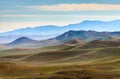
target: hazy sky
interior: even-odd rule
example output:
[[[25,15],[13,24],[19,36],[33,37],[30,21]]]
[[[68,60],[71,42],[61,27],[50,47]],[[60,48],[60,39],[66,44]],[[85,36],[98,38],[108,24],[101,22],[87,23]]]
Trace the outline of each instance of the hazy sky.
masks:
[[[61,26],[74,23],[78,23],[84,20],[100,20],[107,21],[111,20],[120,19],[120,0],[0,0],[0,32],[4,32],[10,30],[12,30],[17,28],[30,27],[46,25],[57,25]]]

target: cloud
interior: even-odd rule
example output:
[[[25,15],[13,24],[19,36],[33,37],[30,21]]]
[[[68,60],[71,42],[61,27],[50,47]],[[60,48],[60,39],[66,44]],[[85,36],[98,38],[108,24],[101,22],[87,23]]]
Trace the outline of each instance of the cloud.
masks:
[[[30,17],[39,16],[37,15],[29,15],[17,14],[1,14],[0,17]]]
[[[51,5],[37,6],[28,6],[27,8],[36,10],[47,11],[120,11],[120,5],[110,4],[60,4],[56,5]]]

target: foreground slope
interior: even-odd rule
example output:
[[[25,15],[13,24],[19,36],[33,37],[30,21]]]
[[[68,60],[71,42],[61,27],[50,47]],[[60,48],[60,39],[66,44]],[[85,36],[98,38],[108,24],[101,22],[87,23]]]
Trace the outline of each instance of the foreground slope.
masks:
[[[88,43],[82,45],[80,44],[76,44],[71,46],[65,45],[50,46],[38,49],[15,49],[4,50],[3,54],[4,53],[6,52],[8,53],[16,51],[15,53],[20,53],[20,50],[23,52],[27,51],[28,53],[29,54],[23,55],[21,52],[21,55],[9,55],[5,56],[5,55],[0,58],[1,61],[8,59],[10,59],[6,61],[2,62],[0,62],[0,74],[1,74],[0,78],[6,79],[6,74],[8,79],[119,79],[120,77],[120,43],[117,41],[101,41],[95,40]],[[30,53],[32,51],[33,51],[31,54]],[[11,59],[13,60],[10,61],[10,60]]]
[[[81,47],[79,48],[84,48],[88,49],[89,47],[89,49],[94,48],[98,48],[111,47],[119,47],[120,45],[120,41],[105,41],[96,40],[92,41],[88,43]]]
[[[100,41],[97,40],[90,42],[83,45],[79,45],[79,44],[72,46],[66,46],[60,50],[53,51],[49,52],[50,51],[44,52],[40,52],[42,53],[35,54],[26,58],[26,59],[23,60],[26,61],[32,61],[47,62],[65,63],[79,62],[83,62],[83,63],[87,62],[87,63],[91,62],[95,62],[99,60],[105,59],[110,61],[114,58],[119,59],[120,53],[119,54],[120,50],[120,42],[112,41]]]
[[[81,42],[77,40],[72,40],[72,42],[75,41],[75,43],[74,45],[70,45],[66,44],[67,43],[61,45],[51,46],[40,48],[32,48],[34,49],[28,48],[25,49],[21,48],[17,48],[11,49],[0,51],[1,57],[4,56],[10,56],[15,55],[13,56],[22,55],[27,55],[27,57],[25,57],[24,61],[30,61],[28,62],[32,61],[47,62],[55,62],[59,63],[60,61],[60,63],[69,62],[69,63],[74,62],[79,62],[83,61],[87,62],[90,61],[90,63],[93,59],[93,61],[97,61],[98,59],[102,59],[103,57],[103,59],[108,57],[109,59],[109,56],[114,57],[119,56],[120,46],[120,42],[118,41],[103,41],[95,40],[87,43],[81,44]],[[66,42],[71,44],[71,41]],[[76,44],[77,41],[78,44]]]

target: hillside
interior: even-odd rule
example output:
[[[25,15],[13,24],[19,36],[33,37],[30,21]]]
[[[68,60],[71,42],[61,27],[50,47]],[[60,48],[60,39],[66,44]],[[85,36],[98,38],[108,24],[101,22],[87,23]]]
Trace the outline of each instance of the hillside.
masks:
[[[120,42],[118,41],[105,41],[95,40],[93,41],[92,41],[81,47],[80,48],[90,49],[93,48],[100,48],[103,47],[101,48],[108,47],[119,47],[120,46]]]
[[[86,50],[88,49],[76,51],[75,50],[73,51],[59,51],[49,52],[45,52],[33,55],[28,57],[23,60],[26,61],[31,61],[38,62],[42,62],[46,63],[45,62],[49,63],[50,62],[55,63],[53,62],[58,63],[72,63],[77,62],[85,64],[86,62],[86,64],[89,63],[97,63],[95,64],[100,63],[104,63],[113,61],[118,59],[119,60],[120,55],[119,50],[120,52],[120,48],[102,48],[104,49],[100,49]],[[105,62],[102,62],[103,59]],[[98,61],[100,62],[97,62]]]
[[[85,42],[76,38],[73,39],[66,42],[64,43],[67,45],[73,45],[80,44],[84,44]]]
[[[105,41],[95,40],[81,45],[81,42],[80,44],[76,38],[77,42],[74,46],[70,45],[62,44],[64,45],[50,46],[41,48],[31,49],[19,49],[21,48],[14,49],[10,49],[1,51],[1,56],[8,56],[10,58],[9,56],[13,57],[19,55],[26,55],[24,56],[28,55],[27,58],[23,59],[25,61],[31,61],[48,62],[74,62],[87,61],[85,62],[92,61],[94,58],[94,61],[96,61],[100,59],[103,59],[107,57],[109,58],[109,56],[113,56],[112,59],[115,55],[115,57],[119,56],[120,44],[120,42],[116,41]]]
[[[89,77],[91,79],[99,79],[103,78],[103,79],[107,78],[107,79],[111,78],[112,79],[117,78],[119,79],[120,75],[119,73],[120,71],[120,47],[120,43],[117,41],[105,41],[95,40],[93,41],[92,41],[82,45],[77,42],[78,44],[73,45],[75,46],[69,46],[64,44],[55,46],[50,46],[41,48],[31,49],[32,48],[26,49],[20,48],[4,50],[0,51],[0,61],[2,61],[0,64],[0,68],[2,68],[2,71],[0,71],[1,75],[8,75],[8,78],[11,77],[13,78],[13,76],[21,79],[57,79],[55,78],[62,79],[67,79],[65,78],[72,79],[76,79],[80,78],[85,79]]]
[[[83,45],[82,45],[78,43],[77,45],[73,46],[66,46],[63,48],[61,49],[63,50],[49,52],[45,52],[36,54],[29,57],[24,60],[29,61],[33,61],[48,62],[58,62],[56,63],[61,62],[79,62],[77,61],[81,62],[79,61],[83,62],[84,60],[84,63],[90,61],[90,62],[99,60],[100,58],[100,60],[105,58],[106,60],[108,57],[108,59],[113,60],[111,59],[110,58],[114,58],[116,57],[117,59],[120,55],[119,53],[120,49],[120,42],[112,41],[100,41],[96,40],[91,42],[90,42]],[[109,59],[109,56],[112,56],[110,57]],[[97,48],[99,49],[96,49]]]

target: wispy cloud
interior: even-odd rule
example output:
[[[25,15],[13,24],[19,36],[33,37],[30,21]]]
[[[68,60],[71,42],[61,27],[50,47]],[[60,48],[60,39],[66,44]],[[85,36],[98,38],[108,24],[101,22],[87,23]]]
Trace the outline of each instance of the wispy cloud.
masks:
[[[51,18],[55,17],[59,18],[57,17],[68,17],[72,18],[76,17],[74,18],[79,17],[88,17],[92,18],[93,17],[99,17],[97,18],[101,17],[104,18],[105,17],[110,18],[115,17],[119,17],[120,19],[120,16],[118,15],[70,15],[72,14],[66,15],[67,14],[61,15],[56,15],[58,14],[54,15],[41,15],[29,14],[31,15],[27,14],[23,15],[25,14],[0,14],[0,17],[53,17]]]
[[[0,17],[30,17],[39,16],[37,15],[30,15],[18,14],[1,14]]]
[[[120,11],[120,5],[108,4],[59,4],[57,5],[52,5],[38,6],[29,6],[26,8],[31,9],[45,11]]]

